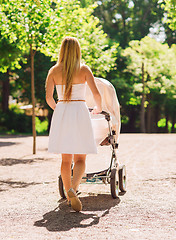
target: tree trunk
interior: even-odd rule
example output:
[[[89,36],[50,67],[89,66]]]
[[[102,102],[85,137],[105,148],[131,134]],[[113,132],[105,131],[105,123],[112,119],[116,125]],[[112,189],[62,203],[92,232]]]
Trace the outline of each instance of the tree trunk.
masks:
[[[145,127],[145,109],[144,105],[145,101],[145,86],[144,71],[144,63],[142,63],[142,69],[141,67],[142,73],[142,89],[143,87],[142,92],[141,106],[140,119],[140,129],[141,133],[145,133],[146,132]]]
[[[35,54],[32,48],[32,45],[30,45],[30,49],[31,61],[31,89],[32,105],[32,125],[33,141],[33,154],[36,154],[36,134],[35,119],[35,93],[34,78],[34,56]]]
[[[9,97],[10,91],[9,76],[9,68],[5,74],[4,73],[5,78],[2,82],[2,110],[3,112],[7,112],[9,108]]]

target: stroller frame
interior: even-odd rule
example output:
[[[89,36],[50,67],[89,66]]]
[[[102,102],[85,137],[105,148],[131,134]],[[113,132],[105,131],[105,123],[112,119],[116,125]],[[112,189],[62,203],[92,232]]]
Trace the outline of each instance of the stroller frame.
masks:
[[[99,145],[111,145],[112,149],[112,153],[110,165],[108,169],[98,172],[92,173],[88,173],[83,176],[82,179],[84,183],[94,183],[101,182],[105,184],[110,184],[111,194],[112,198],[117,198],[119,194],[120,190],[122,192],[126,192],[126,169],[125,165],[120,164],[117,157],[116,149],[118,148],[118,144],[115,139],[116,131],[112,129],[110,122],[111,118],[110,119],[110,114],[105,111],[103,111],[99,114],[103,114],[108,123],[109,133],[107,138],[108,142],[108,144],[102,144],[103,142]],[[61,175],[60,175],[58,180],[59,190],[61,197],[65,198],[66,196],[62,180]],[[89,112],[93,110],[89,108]],[[72,170],[72,174],[73,176],[73,172]],[[73,170],[73,165],[72,168]]]

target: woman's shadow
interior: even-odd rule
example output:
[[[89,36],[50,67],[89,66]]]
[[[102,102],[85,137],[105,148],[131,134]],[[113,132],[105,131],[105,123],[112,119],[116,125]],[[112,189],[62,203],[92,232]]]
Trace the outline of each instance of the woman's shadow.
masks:
[[[120,198],[114,199],[109,195],[105,194],[99,194],[95,196],[92,196],[80,197],[80,201],[81,200],[83,205],[83,209],[82,212],[76,212],[72,211],[71,207],[67,206],[66,201],[62,200],[63,199],[59,200],[59,204],[58,207],[51,211],[43,215],[43,219],[39,220],[34,223],[34,226],[41,227],[45,227],[49,231],[67,231],[73,228],[84,228],[92,226],[98,224],[101,218],[109,214],[110,209],[120,203]],[[91,213],[85,213],[86,211]]]

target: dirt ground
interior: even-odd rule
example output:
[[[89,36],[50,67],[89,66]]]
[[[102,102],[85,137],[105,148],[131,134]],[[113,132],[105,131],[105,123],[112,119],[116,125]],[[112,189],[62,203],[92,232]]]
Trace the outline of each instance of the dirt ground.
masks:
[[[164,239],[169,240],[176,240],[176,134],[121,134],[118,156],[120,162],[126,165],[127,171],[127,192],[123,195],[119,195],[119,198],[113,199],[110,194],[110,185],[98,184],[88,184],[82,183],[80,187],[81,194],[80,198],[83,204],[83,211],[79,213],[73,212],[59,196],[57,181],[60,170],[60,164],[61,160],[60,156],[47,153],[48,137],[37,137],[37,154],[32,156],[32,137],[12,136],[0,136],[0,143],[0,239],[3,240],[72,240],[104,239],[113,240],[117,239],[126,240],[160,240]],[[92,169],[104,168],[103,164],[110,164],[110,159],[111,151],[109,147],[100,147],[98,155],[90,155],[87,160]]]

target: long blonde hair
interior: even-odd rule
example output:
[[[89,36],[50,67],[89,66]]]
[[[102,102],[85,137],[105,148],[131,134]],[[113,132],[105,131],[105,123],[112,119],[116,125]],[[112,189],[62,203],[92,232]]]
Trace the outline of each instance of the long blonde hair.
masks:
[[[81,52],[80,45],[78,41],[75,37],[65,37],[61,44],[61,45],[58,62],[60,65],[61,63],[63,64],[62,73],[62,92],[64,83],[65,82],[64,100],[69,101],[71,97],[72,89],[73,76],[79,71],[80,67],[81,56]]]

